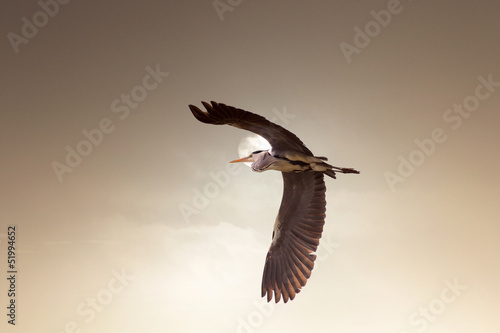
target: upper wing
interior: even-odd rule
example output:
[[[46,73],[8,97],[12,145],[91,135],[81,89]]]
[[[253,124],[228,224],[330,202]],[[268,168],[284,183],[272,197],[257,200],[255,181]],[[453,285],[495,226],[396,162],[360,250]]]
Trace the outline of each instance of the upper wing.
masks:
[[[211,105],[203,101],[202,103],[208,112],[204,112],[194,105],[189,105],[189,107],[195,117],[200,121],[206,123],[219,125],[226,124],[253,132],[263,137],[269,142],[273,149],[280,151],[294,150],[302,152],[312,156],[310,151],[297,136],[282,127],[271,122],[261,116],[244,110],[211,101]]]
[[[292,172],[282,173],[284,181],[284,191],[281,204],[274,228],[272,244],[267,254],[262,283],[262,298],[267,294],[267,302],[271,300],[274,292],[276,304],[280,301],[282,294],[285,304],[289,299],[294,299],[295,296],[306,283],[314,266],[316,255],[311,253],[316,252],[322,232],[326,213],[325,186],[322,173],[309,171],[309,172],[296,173]]]

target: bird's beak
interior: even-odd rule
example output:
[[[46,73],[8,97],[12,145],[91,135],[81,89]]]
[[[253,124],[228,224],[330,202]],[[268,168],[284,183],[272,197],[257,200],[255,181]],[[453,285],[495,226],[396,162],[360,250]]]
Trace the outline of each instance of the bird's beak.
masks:
[[[247,162],[252,162],[254,161],[252,157],[250,156],[246,156],[248,157],[245,157],[231,161],[228,163],[232,163]]]

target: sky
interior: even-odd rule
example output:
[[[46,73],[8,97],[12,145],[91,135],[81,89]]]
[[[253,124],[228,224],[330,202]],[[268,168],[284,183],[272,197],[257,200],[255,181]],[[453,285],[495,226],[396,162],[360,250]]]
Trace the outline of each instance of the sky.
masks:
[[[1,2],[1,56],[0,173],[0,295],[2,332],[72,333],[77,332],[272,332],[419,333],[498,332],[500,207],[499,202],[500,83],[499,4],[494,1],[254,1],[232,0],[200,1],[45,1]],[[249,145],[266,145],[245,131],[199,123],[191,114],[187,105],[212,100],[255,112],[294,132],[316,155],[328,157],[332,165],[357,168],[362,174],[327,179],[327,217],[312,278],[292,302],[273,304],[260,297],[262,271],[282,193],[282,177],[275,171],[256,173],[244,165],[227,164]],[[9,268],[9,256],[16,262]]]

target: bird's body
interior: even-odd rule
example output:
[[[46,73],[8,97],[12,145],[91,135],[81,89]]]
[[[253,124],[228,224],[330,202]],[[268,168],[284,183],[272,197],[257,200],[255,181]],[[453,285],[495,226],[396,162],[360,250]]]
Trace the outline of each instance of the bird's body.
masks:
[[[258,151],[254,152],[248,157],[243,158],[242,161],[253,161],[251,166],[253,171],[262,172],[268,170],[274,170],[284,172],[302,172],[310,169],[310,165],[309,163],[297,160],[292,160],[287,157],[287,155],[281,156],[276,154],[275,156],[272,151],[266,150],[264,151]]]
[[[244,158],[233,161],[231,162],[253,162],[251,166],[254,171],[259,172],[267,170],[275,170],[283,172],[296,172],[313,171],[322,172],[334,178],[335,178],[335,170],[345,173],[357,173],[355,170],[347,168],[337,168],[325,162],[328,158],[308,155],[298,151],[277,152],[271,149],[272,150],[259,150]]]
[[[208,112],[202,111],[193,105],[189,106],[194,116],[201,122],[218,125],[225,124],[251,131],[261,136],[271,144],[271,150],[260,150],[231,162],[253,162],[251,166],[254,171],[261,172],[268,170],[276,170],[282,172],[284,183],[284,190],[281,205],[274,226],[272,243],[267,254],[262,283],[262,296],[266,295],[269,302],[274,295],[276,303],[283,297],[285,303],[296,295],[305,284],[310,275],[314,265],[315,255],[323,229],[326,208],[324,174],[334,178],[336,172],[345,173],[360,173],[352,168],[339,168],[326,163],[327,158],[314,156],[298,137],[284,128],[269,121],[263,117],[253,113],[215,102],[208,103],[202,102]]]

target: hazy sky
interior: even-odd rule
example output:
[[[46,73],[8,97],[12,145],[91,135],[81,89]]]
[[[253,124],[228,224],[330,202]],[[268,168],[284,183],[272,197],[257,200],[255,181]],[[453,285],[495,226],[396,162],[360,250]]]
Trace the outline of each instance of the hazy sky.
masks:
[[[499,204],[500,80],[499,3],[495,1],[252,1],[232,0],[204,1],[45,1],[1,2],[1,107],[0,294],[2,331],[51,333],[72,332],[341,332],[345,333],[498,332],[499,266],[500,245]],[[289,304],[266,304],[260,297],[262,271],[282,193],[282,180],[278,172],[253,173],[249,167],[229,165],[248,133],[229,127],[208,126],[195,120],[187,105],[214,100],[258,113],[296,133],[316,155],[327,156],[332,164],[361,170],[361,175],[340,175],[337,180],[327,179],[327,218],[315,268],[305,288]],[[9,225],[16,225],[16,328],[8,324],[7,235]]]

